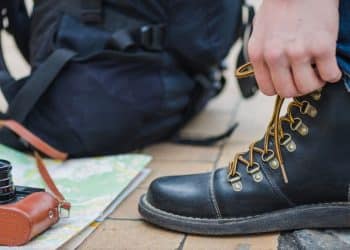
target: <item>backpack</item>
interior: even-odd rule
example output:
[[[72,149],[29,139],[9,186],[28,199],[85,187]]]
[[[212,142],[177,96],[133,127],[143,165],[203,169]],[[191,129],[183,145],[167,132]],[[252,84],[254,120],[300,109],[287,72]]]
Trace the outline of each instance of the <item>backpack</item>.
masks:
[[[209,100],[218,95],[225,85],[222,75],[222,61],[236,40],[242,36],[242,9],[245,4],[243,0],[199,0],[195,1],[177,0],[36,0],[30,17],[23,0],[1,0],[0,7],[5,29],[13,35],[20,50],[31,67],[31,74],[26,78],[14,80],[8,72],[3,57],[0,62],[0,87],[9,106],[0,117],[2,119],[11,119],[20,123],[49,144],[73,157],[90,156],[121,153],[174,137],[182,127],[205,107]],[[22,150],[26,148],[22,141],[5,129],[0,129],[0,141],[12,147]]]

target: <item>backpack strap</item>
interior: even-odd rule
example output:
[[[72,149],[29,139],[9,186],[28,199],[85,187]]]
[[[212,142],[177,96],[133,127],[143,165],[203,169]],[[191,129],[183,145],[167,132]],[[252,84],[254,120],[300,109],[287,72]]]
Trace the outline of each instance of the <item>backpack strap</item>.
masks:
[[[251,36],[253,21],[255,14],[254,6],[248,5],[245,0],[243,7],[242,16],[242,24],[240,32],[241,45],[240,52],[238,56],[236,65],[243,65],[249,61],[248,54],[248,44],[250,36]],[[254,96],[258,89],[258,86],[255,78],[253,77],[237,79],[238,85],[244,98],[248,98]]]
[[[97,24],[102,22],[103,18],[102,16],[103,6],[103,0],[82,0],[80,1],[81,7],[81,19],[83,23],[93,24]]]
[[[8,113],[8,117],[15,120],[19,122],[23,122],[27,116],[34,106],[49,87],[60,72],[63,68],[76,54],[75,52],[65,49],[58,49],[52,53],[50,57],[34,71],[32,75],[25,84],[15,97],[10,104]]]
[[[198,146],[211,146],[216,143],[224,139],[229,138],[236,129],[238,127],[238,123],[235,123],[229,127],[226,131],[221,134],[216,135],[209,137],[202,138],[198,138],[182,137],[178,135],[172,138],[172,142],[176,143],[177,144],[187,145]]]
[[[217,67],[213,67],[210,73],[206,74],[199,74],[193,77],[197,84],[197,90],[195,94],[192,98],[192,102],[187,110],[184,115],[183,122],[179,127],[182,127],[204,108],[206,103],[211,99],[220,94],[224,88],[226,84],[226,80],[222,72],[227,68],[222,64]],[[222,140],[231,136],[238,126],[238,123],[234,122],[223,132],[219,134],[211,136],[195,138],[195,137],[184,136],[178,131],[171,139],[172,142],[179,144],[187,145],[204,146],[210,146]]]

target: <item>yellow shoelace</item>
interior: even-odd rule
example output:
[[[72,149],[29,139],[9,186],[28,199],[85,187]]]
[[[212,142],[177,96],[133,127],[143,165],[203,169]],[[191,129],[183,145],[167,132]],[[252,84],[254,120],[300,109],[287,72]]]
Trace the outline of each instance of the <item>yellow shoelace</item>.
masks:
[[[260,148],[255,145],[259,142],[257,141],[252,143],[249,147],[249,159],[245,159],[244,156],[247,152],[240,153],[236,154],[234,158],[229,164],[228,179],[231,182],[240,179],[240,175],[237,171],[238,162],[241,162],[246,165],[247,171],[249,174],[253,174],[260,170],[260,165],[256,162],[254,162],[254,153],[258,153],[261,155],[263,162],[269,162],[271,167],[275,169],[280,167],[283,178],[285,183],[288,183],[288,179],[281,151],[281,146],[285,146],[288,151],[291,152],[295,151],[296,147],[295,143],[294,143],[290,134],[284,132],[282,126],[282,122],[288,123],[292,131],[296,131],[305,137],[308,133],[308,127],[303,123],[301,118],[293,117],[292,110],[293,106],[299,108],[301,114],[306,114],[314,118],[317,114],[317,109],[311,105],[308,101],[301,100],[297,97],[290,102],[287,109],[287,115],[280,117],[280,114],[285,98],[277,96],[275,101],[273,114],[264,136],[264,147]],[[236,78],[244,78],[254,75],[252,64],[248,63],[236,69]],[[314,100],[319,100],[321,92],[317,91],[311,94]],[[270,149],[269,148],[270,137],[273,137],[274,145],[274,150]]]

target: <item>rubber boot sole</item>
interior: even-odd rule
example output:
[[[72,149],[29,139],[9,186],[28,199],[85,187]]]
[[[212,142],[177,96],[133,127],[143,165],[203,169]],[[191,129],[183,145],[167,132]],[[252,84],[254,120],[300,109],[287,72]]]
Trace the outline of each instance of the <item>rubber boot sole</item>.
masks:
[[[286,231],[299,229],[344,228],[350,228],[350,203],[330,203],[310,205],[299,206],[287,209],[280,210],[253,216],[236,218],[212,219],[192,218],[169,213],[156,208],[149,203],[144,195],[141,199],[139,205],[139,211],[145,220],[151,223],[167,229],[193,234],[208,235],[239,235]]]

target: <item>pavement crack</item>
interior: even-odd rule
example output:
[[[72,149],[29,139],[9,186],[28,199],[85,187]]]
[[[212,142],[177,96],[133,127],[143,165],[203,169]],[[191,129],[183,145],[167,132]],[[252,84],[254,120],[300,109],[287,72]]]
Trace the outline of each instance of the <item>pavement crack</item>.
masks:
[[[184,245],[188,235],[186,234],[185,234],[179,245],[176,249],[177,250],[183,250]]]

